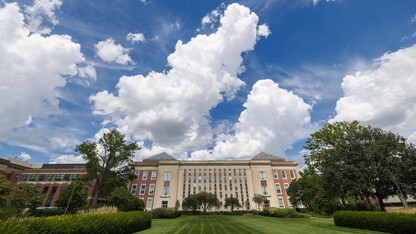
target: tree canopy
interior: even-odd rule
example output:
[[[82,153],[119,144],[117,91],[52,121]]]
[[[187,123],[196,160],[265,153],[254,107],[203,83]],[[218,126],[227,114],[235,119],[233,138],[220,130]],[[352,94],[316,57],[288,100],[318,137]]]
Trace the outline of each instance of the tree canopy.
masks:
[[[141,199],[136,197],[129,192],[125,187],[118,187],[110,194],[107,200],[107,204],[115,206],[120,210],[118,211],[125,211],[123,212],[139,210],[143,211],[144,209],[144,203]]]
[[[182,208],[185,210],[192,210],[194,213],[198,208],[198,201],[196,195],[197,194],[192,194],[194,195],[190,195],[185,198],[182,203]]]
[[[76,146],[75,151],[80,153],[87,162],[86,167],[87,171],[87,175],[83,177],[83,180],[88,181],[95,180],[94,194],[92,203],[97,204],[100,195],[104,189],[108,192],[121,185],[124,185],[125,181],[133,179],[137,176],[132,173],[134,169],[133,162],[134,151],[139,150],[140,149],[136,143],[126,144],[125,135],[113,129],[111,132],[103,134],[103,136],[99,139],[98,144],[87,141],[81,144]]]
[[[229,197],[225,199],[225,205],[223,205],[227,208],[230,207],[231,211],[233,211],[235,207],[236,208],[241,207],[241,205],[238,200],[238,199],[233,197]]]
[[[35,209],[36,208],[42,205],[43,200],[44,196],[41,192],[40,188],[39,188],[27,183],[21,183],[18,188],[14,188],[12,194],[11,192],[10,200],[10,204],[21,211],[25,208]]]
[[[261,195],[257,194],[256,193],[252,199],[257,205],[259,211],[260,209],[261,204],[265,203],[267,200],[267,198]]]
[[[196,198],[198,202],[198,206],[199,204],[205,213],[206,211],[206,210],[210,208],[215,206],[218,199],[217,198],[215,194],[211,194],[206,192],[198,192],[200,193],[196,194]]]
[[[86,205],[87,205],[88,193],[87,188],[84,181],[72,181],[69,185],[64,188],[59,194],[58,198],[55,202],[56,206],[62,208],[66,209],[68,206],[68,210],[71,210],[78,209]]]

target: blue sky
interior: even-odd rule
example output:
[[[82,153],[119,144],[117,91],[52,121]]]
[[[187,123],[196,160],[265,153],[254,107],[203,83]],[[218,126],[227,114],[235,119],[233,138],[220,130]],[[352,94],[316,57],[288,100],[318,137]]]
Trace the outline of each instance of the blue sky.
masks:
[[[210,145],[214,146],[216,159],[249,159],[262,150],[303,164],[302,156],[305,138],[328,121],[356,120],[401,134],[416,144],[416,93],[416,1],[410,1],[307,0],[291,1],[280,0],[238,1],[183,1],[139,0],[117,1],[35,0],[28,5],[27,1],[4,1],[0,3],[0,52],[0,138],[0,157],[22,156],[34,163],[63,162],[80,162],[81,158],[74,151],[75,146],[86,140],[94,141],[104,132],[117,128],[143,147],[136,155],[136,160],[165,151],[180,159],[207,159],[206,149]]]

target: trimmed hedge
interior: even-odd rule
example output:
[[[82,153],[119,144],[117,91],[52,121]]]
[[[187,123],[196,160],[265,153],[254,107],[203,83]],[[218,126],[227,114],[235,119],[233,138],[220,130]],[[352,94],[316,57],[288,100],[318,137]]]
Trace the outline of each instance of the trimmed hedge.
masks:
[[[296,212],[296,210],[294,209],[289,208],[277,209],[275,208],[271,209],[267,207],[268,208],[264,208],[259,214],[263,216],[275,217],[282,218],[300,218],[304,217],[304,215],[300,213]]]
[[[57,216],[41,218],[9,219],[0,224],[0,233],[8,234],[15,233],[83,233],[87,234],[94,233],[115,233],[119,234],[124,233],[131,233],[150,228],[151,224],[151,214],[140,211],[135,211],[131,212],[124,212],[104,214],[82,215],[77,215]]]
[[[337,211],[334,215],[334,219],[335,225],[340,226],[362,229],[365,229],[377,231],[395,233],[416,233],[416,214],[391,213],[381,212],[357,211]]]
[[[48,209],[42,209],[28,210],[24,215],[24,216],[39,217],[46,217],[53,216],[62,215],[65,213],[65,209],[57,208],[52,208]]]
[[[176,211],[172,208],[156,208],[151,211],[153,218],[175,218],[181,215],[181,213],[177,211]]]

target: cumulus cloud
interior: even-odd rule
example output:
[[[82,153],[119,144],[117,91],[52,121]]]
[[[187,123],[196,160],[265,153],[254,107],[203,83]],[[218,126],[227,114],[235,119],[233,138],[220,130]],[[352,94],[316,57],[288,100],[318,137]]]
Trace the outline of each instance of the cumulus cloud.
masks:
[[[144,34],[142,33],[130,33],[126,35],[126,40],[128,40],[132,42],[132,43],[139,42],[144,42],[145,40]]]
[[[369,124],[399,133],[404,136],[414,143],[416,143],[416,65],[416,44],[410,47],[401,49],[395,52],[389,52],[374,61],[373,67],[362,71],[358,71],[354,74],[345,76],[343,79],[342,88],[344,92],[344,96],[337,101],[336,109],[337,115],[330,121],[349,121],[358,120],[365,124]]]
[[[261,36],[265,37],[266,39],[271,33],[271,32],[266,24],[261,24],[263,25],[258,26],[258,35]]]
[[[216,32],[209,35],[199,34],[186,43],[178,41],[175,47],[175,52],[168,56],[168,63],[171,69],[164,73],[151,72],[147,75],[127,76],[121,77],[117,85],[118,95],[104,91],[90,97],[90,99],[94,104],[94,114],[109,115],[112,123],[125,133],[129,134],[136,139],[152,141],[152,147],[169,148],[174,152],[182,152],[195,149],[205,144],[211,139],[212,131],[209,125],[209,111],[225,99],[232,99],[237,91],[244,83],[237,76],[243,71],[241,54],[254,49],[257,39],[258,16],[246,7],[236,4],[231,4],[227,8],[220,20],[220,25]]]
[[[19,156],[18,154],[16,157],[16,159],[26,162],[30,162],[31,158],[32,157],[28,154],[24,152],[21,152]]]
[[[71,41],[71,37],[67,35],[57,35],[43,36],[37,33],[30,33],[28,26],[24,21],[24,17],[17,3],[6,3],[0,10],[0,108],[3,114],[0,117],[0,140],[6,140],[12,131],[16,134],[20,133],[17,128],[31,124],[33,119],[38,118],[44,118],[52,114],[60,114],[59,101],[57,97],[56,88],[66,86],[66,80],[63,76],[69,77],[78,74],[77,65],[85,60],[83,55],[80,50],[80,45]]]
[[[96,80],[97,77],[95,68],[94,67],[90,65],[85,65],[87,66],[79,66],[78,69],[78,75],[83,78],[87,78],[89,77],[93,79],[94,80]]]
[[[119,44],[116,45],[114,40],[111,38],[106,39],[108,40],[98,42],[98,43],[93,46],[96,48],[96,55],[106,62],[114,62],[125,65],[129,63],[133,63],[133,62],[128,54],[130,50],[123,47]]]
[[[25,6],[24,13],[26,14],[26,18],[29,24],[27,25],[31,32],[36,32],[42,34],[50,34],[52,29],[48,26],[45,25],[44,19],[48,20],[47,21],[52,27],[59,23],[59,20],[55,16],[55,10],[59,8],[62,4],[62,0],[35,0],[33,6]]]
[[[82,158],[81,154],[80,156],[68,155],[61,155],[61,156],[54,158],[50,159],[50,163],[53,164],[60,164],[71,163],[75,164],[82,163],[86,163],[86,161]]]
[[[304,138],[312,127],[310,123],[310,114],[311,106],[298,96],[279,87],[279,85],[271,80],[259,80],[254,85],[244,105],[245,109],[240,115],[238,122],[234,127],[234,134],[220,134],[216,139],[216,145],[214,148],[214,159],[249,159],[261,151],[265,151],[283,157],[285,151],[292,144],[298,140]],[[192,159],[208,159],[208,155],[206,150],[192,152]]]

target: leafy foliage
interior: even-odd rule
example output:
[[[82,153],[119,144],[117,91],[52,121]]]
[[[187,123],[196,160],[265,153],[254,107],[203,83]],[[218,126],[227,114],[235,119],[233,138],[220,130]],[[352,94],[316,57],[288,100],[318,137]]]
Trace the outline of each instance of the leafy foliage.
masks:
[[[200,205],[204,211],[205,213],[206,211],[206,210],[211,208],[215,206],[218,199],[217,198],[215,194],[211,194],[206,192],[198,192],[200,193],[196,194],[196,200],[198,201],[198,205]]]
[[[154,218],[174,218],[180,216],[181,214],[182,213],[178,212],[171,208],[161,207],[162,208],[158,208],[154,209],[151,211],[153,219]]]
[[[12,186],[10,181],[8,181],[5,175],[0,174],[0,208],[4,207],[8,204],[9,200],[9,195],[12,190]]]
[[[43,200],[45,196],[41,193],[41,189],[27,183],[21,183],[18,188],[14,188],[12,193],[11,194],[10,198],[11,202],[10,204],[15,207],[19,210],[21,211],[26,208],[34,209],[42,205]]]
[[[180,209],[180,203],[178,199],[175,204],[174,210],[177,211],[178,211],[179,207]]]
[[[260,209],[261,204],[262,204],[267,201],[267,198],[261,195],[256,194],[252,199],[257,205],[259,211]]]
[[[134,233],[151,227],[151,214],[140,211],[135,211],[133,212],[124,212],[104,214],[80,215],[75,215],[57,216],[41,218],[10,219],[0,224],[0,233],[8,234],[21,233],[86,233],[114,233],[118,234],[123,233]]]
[[[134,170],[133,161],[134,151],[139,150],[140,149],[136,143],[126,144],[125,136],[116,130],[112,130],[111,132],[104,134],[102,138],[99,139],[98,144],[87,141],[81,144],[76,146],[75,151],[80,153],[87,162],[86,166],[87,168],[87,175],[82,178],[85,181],[91,181],[95,179],[95,191],[93,199],[93,204],[97,204],[100,194],[105,190],[108,192],[112,191],[114,188],[124,184],[125,181],[133,179],[136,177],[132,172]]]
[[[107,199],[107,204],[115,206],[121,211],[132,211],[139,210],[143,211],[144,209],[144,202],[140,199],[134,196],[124,187],[119,187],[114,190]]]
[[[319,175],[315,174],[302,174],[302,177],[297,180],[293,180],[290,185],[287,192],[290,197],[290,200],[292,204],[299,204],[300,201],[303,205],[311,209],[311,205],[314,198],[317,193],[322,186],[320,183],[321,179]]]
[[[65,209],[68,207],[68,210],[74,210],[84,206],[87,205],[88,194],[87,189],[85,182],[81,181],[73,181],[61,191],[55,203],[57,207]],[[69,206],[68,206],[68,202],[69,202]]]
[[[249,200],[246,200],[245,203],[245,207],[248,212],[250,209],[250,204]]]
[[[354,228],[365,229],[384,232],[395,233],[414,233],[416,229],[416,214],[391,213],[381,212],[368,212],[346,211],[337,211],[334,215],[334,221],[337,226],[351,227]]]
[[[198,208],[198,201],[196,195],[196,194],[194,195],[190,195],[184,199],[184,201],[182,203],[182,208],[185,210],[191,210],[195,213]]]
[[[241,207],[241,205],[238,200],[238,199],[233,197],[229,197],[225,199],[225,205],[223,205],[227,208],[230,207],[232,213],[234,211],[234,207],[235,208]]]

